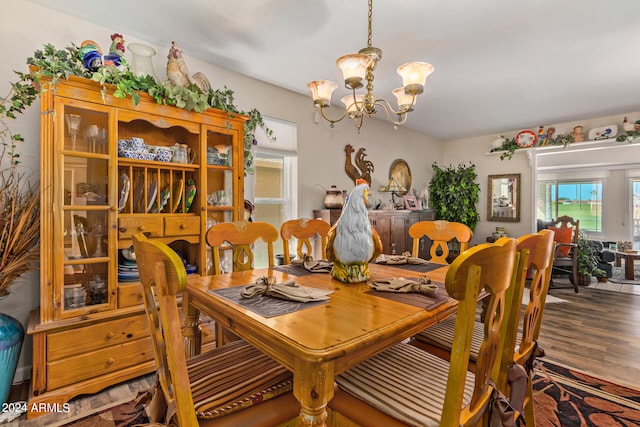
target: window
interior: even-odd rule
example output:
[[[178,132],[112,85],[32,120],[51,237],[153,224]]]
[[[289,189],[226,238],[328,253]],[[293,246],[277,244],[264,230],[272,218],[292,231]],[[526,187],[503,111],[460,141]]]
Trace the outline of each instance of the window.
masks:
[[[256,132],[256,138],[258,142],[254,155],[255,173],[251,179],[245,180],[246,185],[251,181],[251,189],[245,188],[246,199],[252,200],[255,206],[254,220],[267,222],[275,226],[279,230],[281,224],[286,220],[297,217],[297,203],[295,195],[297,194],[297,146],[296,137],[297,129],[294,124],[272,119],[264,119],[268,128],[272,130],[276,137],[276,141],[270,141],[262,132]],[[254,246],[254,268],[268,267],[266,244],[260,240]],[[278,240],[274,246],[274,254],[282,253],[281,244]]]
[[[565,215],[580,220],[580,229],[588,232],[599,233],[603,232],[602,221],[602,199],[603,181],[599,179],[586,179],[584,180],[546,180],[537,182],[537,218],[546,221]]]
[[[640,249],[640,179],[631,179],[631,185],[632,193],[631,197],[632,203],[632,220],[634,249]]]

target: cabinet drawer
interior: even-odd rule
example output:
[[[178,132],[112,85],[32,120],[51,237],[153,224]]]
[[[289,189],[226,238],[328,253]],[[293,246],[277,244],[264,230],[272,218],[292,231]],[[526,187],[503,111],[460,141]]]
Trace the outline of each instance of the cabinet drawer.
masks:
[[[76,355],[112,347],[144,338],[149,336],[145,315],[141,314],[136,316],[109,321],[92,325],[49,334],[47,338],[47,353],[49,361],[56,361]]]
[[[143,304],[142,291],[141,285],[138,283],[131,283],[126,285],[120,284],[118,287],[118,308],[122,308],[141,305]]]
[[[148,233],[147,237],[158,237],[162,236],[163,228],[163,222],[161,217],[146,216],[144,217],[129,217],[119,218],[118,237],[120,239],[130,239],[133,234],[140,232]]]
[[[60,360],[47,362],[47,388],[51,390],[96,377],[150,361],[153,357],[151,342],[148,338],[139,339],[86,353],[80,354]],[[80,344],[85,339],[90,339],[87,335],[77,335],[74,344]],[[72,349],[76,345],[69,345]]]
[[[196,216],[182,216],[180,217],[166,217],[165,222],[164,235],[168,236],[200,234],[200,217]]]

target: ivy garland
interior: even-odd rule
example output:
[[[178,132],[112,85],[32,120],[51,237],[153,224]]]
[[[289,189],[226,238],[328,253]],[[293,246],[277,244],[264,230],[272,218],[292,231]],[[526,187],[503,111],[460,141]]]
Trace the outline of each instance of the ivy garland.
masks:
[[[93,73],[84,67],[79,48],[73,43],[60,51],[50,44],[46,44],[43,50],[36,50],[32,57],[27,58],[27,64],[35,67],[37,71],[33,74],[14,71],[19,78],[17,82],[11,84],[12,88],[11,92],[0,106],[0,139],[5,146],[7,137],[12,141],[12,145],[23,140],[19,135],[12,135],[5,119],[14,118],[34,102],[38,94],[32,83],[41,83],[41,77],[51,78],[51,88],[55,89],[56,82],[61,78],[67,78],[72,75],[91,79],[103,85],[103,97],[108,84],[115,86],[113,96],[123,99],[129,96],[135,106],[140,102],[140,92],[148,93],[159,104],[170,105],[190,111],[202,112],[210,108],[220,109],[230,114],[238,114],[248,116],[244,129],[245,174],[254,174],[252,148],[256,143],[254,136],[256,130],[259,125],[270,139],[275,139],[272,130],[265,125],[261,113],[257,110],[241,111],[234,103],[233,91],[228,88],[204,91],[193,84],[187,87],[175,86],[167,82],[158,83],[152,76],[137,76],[130,71],[125,59],[121,57],[124,67],[104,66]],[[15,153],[14,160],[19,159]],[[48,90],[45,86],[40,90]]]

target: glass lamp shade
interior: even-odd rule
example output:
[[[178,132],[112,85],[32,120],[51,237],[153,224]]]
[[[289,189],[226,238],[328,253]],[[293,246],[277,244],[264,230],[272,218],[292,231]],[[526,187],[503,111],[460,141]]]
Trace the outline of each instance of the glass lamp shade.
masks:
[[[383,185],[377,190],[380,192],[402,192],[407,191],[406,189],[393,178],[391,178]]]
[[[331,96],[333,92],[337,87],[337,85],[335,82],[327,80],[317,80],[311,82],[307,85],[311,91],[315,106],[322,107],[326,107],[330,105]]]
[[[417,95],[422,93],[427,77],[433,72],[434,68],[431,64],[420,62],[410,62],[402,65],[398,67],[397,72],[402,78],[405,92]]]
[[[340,57],[336,62],[337,66],[339,67],[343,74],[345,86],[350,89],[357,89],[363,86],[363,84],[368,68],[372,63],[372,59],[367,55],[358,53],[359,54],[351,54]]]
[[[347,110],[350,117],[357,116],[358,112],[362,109],[364,97],[364,95],[356,95],[355,102],[353,95],[347,95],[341,98],[341,100]]]
[[[402,110],[409,110],[415,103],[417,99],[412,95],[406,93],[404,87],[393,89],[392,93],[396,96],[399,109]]]

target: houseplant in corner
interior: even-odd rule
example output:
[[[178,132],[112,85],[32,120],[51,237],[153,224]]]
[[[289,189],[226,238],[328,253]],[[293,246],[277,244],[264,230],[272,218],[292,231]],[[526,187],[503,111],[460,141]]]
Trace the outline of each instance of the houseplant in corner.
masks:
[[[476,181],[477,175],[473,162],[468,165],[461,163],[455,167],[451,165],[445,168],[441,168],[434,162],[432,166],[434,174],[429,185],[430,202],[435,214],[435,219],[462,223],[474,230],[479,218],[477,207],[480,187]],[[459,247],[455,244],[450,248],[450,253],[454,254],[459,252]]]
[[[587,234],[581,231],[580,230],[576,249],[577,251],[577,266],[578,278],[577,276],[578,285],[583,286],[587,286],[590,284],[592,276],[601,277],[607,275],[602,269],[598,268],[598,258],[594,248],[590,243]]]
[[[26,272],[36,269],[39,257],[40,211],[38,183],[30,181],[28,174],[21,169],[17,146],[22,140],[21,136],[10,131],[7,120],[15,118],[15,113],[20,111],[20,106],[32,102],[33,91],[28,88],[14,85],[10,93],[0,100],[0,300],[8,297],[11,285]],[[20,322],[8,315],[0,313],[0,371],[5,373],[0,377],[0,405],[5,403],[13,380],[24,335],[24,330]]]

